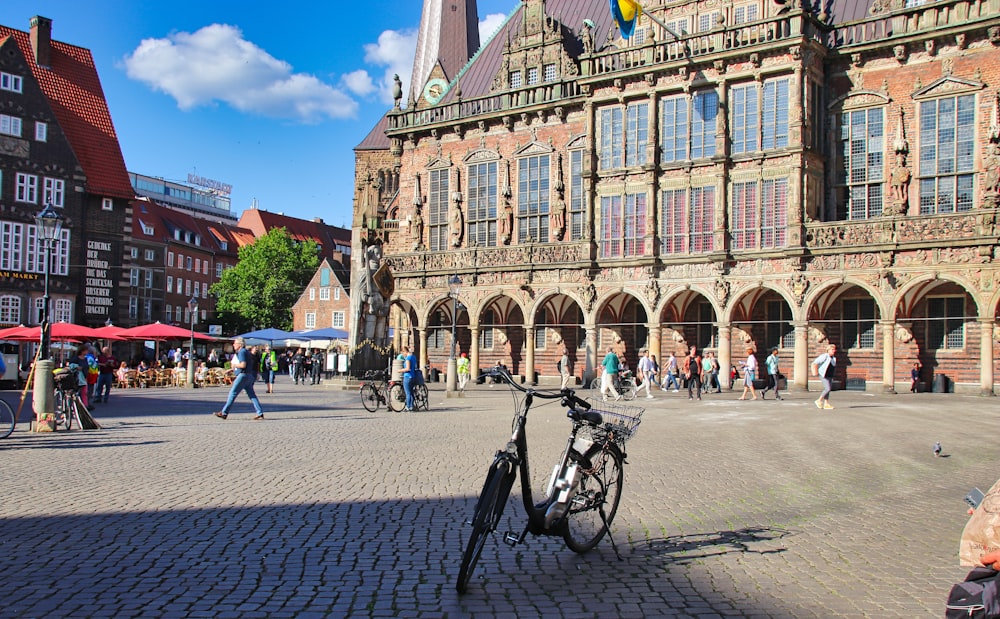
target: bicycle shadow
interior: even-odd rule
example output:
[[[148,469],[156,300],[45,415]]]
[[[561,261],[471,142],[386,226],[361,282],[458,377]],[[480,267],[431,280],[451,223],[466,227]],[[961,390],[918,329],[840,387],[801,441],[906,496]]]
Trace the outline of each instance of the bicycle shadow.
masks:
[[[784,529],[768,527],[748,527],[743,529],[653,538],[631,543],[632,555],[641,558],[651,556],[666,557],[677,563],[685,563],[701,559],[733,553],[750,553],[762,555],[783,553],[788,549],[783,545],[774,546],[776,542],[792,535],[792,532]]]

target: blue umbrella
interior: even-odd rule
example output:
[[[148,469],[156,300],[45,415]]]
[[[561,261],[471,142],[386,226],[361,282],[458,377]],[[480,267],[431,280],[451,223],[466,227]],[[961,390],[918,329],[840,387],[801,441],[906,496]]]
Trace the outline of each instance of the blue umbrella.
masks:
[[[295,339],[314,340],[345,340],[350,336],[347,331],[330,327],[308,331],[295,332],[289,336]]]
[[[291,333],[275,328],[269,328],[241,334],[239,337],[243,337],[245,339],[252,339],[272,342],[276,340],[283,340],[288,339],[293,336]]]

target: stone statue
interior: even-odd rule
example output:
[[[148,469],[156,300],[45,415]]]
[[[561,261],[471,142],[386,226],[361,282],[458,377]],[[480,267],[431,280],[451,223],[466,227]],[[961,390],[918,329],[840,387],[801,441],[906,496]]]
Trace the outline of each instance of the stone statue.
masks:
[[[1000,145],[994,142],[990,145],[988,153],[984,160],[984,174],[983,189],[985,194],[995,194],[1000,193]]]
[[[898,152],[896,155],[896,161],[891,171],[890,190],[891,199],[892,198],[903,204],[908,203],[908,191],[911,174],[906,165],[904,153]],[[905,211],[905,206],[900,208],[900,212]]]
[[[379,196],[381,188],[381,181],[369,171],[366,176],[365,180],[359,184],[358,188],[360,193],[359,200],[359,209],[363,218],[363,225],[368,225],[371,219],[377,217],[379,200]]]
[[[394,74],[394,84],[393,89],[394,109],[401,109],[401,102],[403,94],[402,87],[402,83],[400,78],[398,74]]]
[[[365,276],[362,282],[362,299],[366,306],[366,313],[375,316],[386,316],[388,313],[388,307],[383,296],[374,282],[373,277],[378,270],[381,264],[382,253],[380,245],[371,245],[366,249],[365,260]]]
[[[552,208],[550,219],[551,227],[551,231],[554,237],[558,240],[562,240],[564,236],[566,225],[566,204],[563,198],[562,192],[559,192]]]
[[[450,242],[452,247],[460,247],[463,233],[464,219],[460,205],[457,201],[453,205],[449,215],[449,222]]]
[[[411,236],[414,241],[414,247],[416,248],[421,247],[423,235],[423,227],[424,225],[420,207],[417,207],[412,220],[410,230]]]
[[[506,245],[510,243],[512,238],[512,226],[513,212],[509,196],[504,195],[501,204],[501,209],[498,218],[498,231],[501,242]]]
[[[583,22],[583,26],[581,30],[580,37],[583,47],[583,54],[592,54],[594,51],[594,44],[592,30],[594,26],[592,21],[586,18]]]

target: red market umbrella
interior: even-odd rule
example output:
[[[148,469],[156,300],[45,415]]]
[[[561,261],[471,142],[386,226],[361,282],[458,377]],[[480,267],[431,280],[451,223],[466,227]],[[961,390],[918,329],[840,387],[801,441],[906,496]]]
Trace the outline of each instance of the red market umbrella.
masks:
[[[31,331],[31,328],[23,325],[17,325],[19,326],[10,327],[0,330],[0,340],[20,340],[27,333]]]
[[[58,322],[50,325],[50,340],[74,340],[79,341],[84,340],[103,339],[96,329],[70,323]],[[30,327],[15,327],[8,330],[0,331],[0,335],[3,339],[25,341],[31,341],[40,340],[40,325]]]
[[[128,329],[112,325],[106,326],[94,329],[94,332],[100,334],[97,336],[101,339],[120,340],[126,339],[120,334]]]
[[[139,326],[121,331],[118,336],[124,339],[133,340],[149,340],[154,341],[177,340],[188,340],[191,336],[191,330],[157,322],[155,323]],[[197,340],[210,341],[215,341],[215,338],[198,332],[194,332],[194,337]]]

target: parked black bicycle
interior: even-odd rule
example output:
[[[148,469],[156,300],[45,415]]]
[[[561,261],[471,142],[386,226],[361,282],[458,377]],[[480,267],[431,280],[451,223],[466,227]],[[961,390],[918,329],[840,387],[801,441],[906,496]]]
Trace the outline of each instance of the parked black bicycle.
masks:
[[[396,406],[397,402],[391,396],[391,390],[397,383],[389,379],[389,372],[385,370],[369,370],[364,374],[359,390],[360,395],[364,408],[370,412],[376,412],[381,404],[389,409],[398,412],[402,410],[403,405]]]
[[[624,445],[637,431],[644,409],[636,407],[601,404],[602,410],[591,410],[591,403],[577,397],[571,388],[556,392],[539,392],[517,384],[506,370],[495,368],[483,376],[507,382],[517,402],[517,391],[523,394],[513,421],[513,433],[505,448],[497,452],[489,470],[471,520],[472,530],[461,561],[456,586],[459,593],[464,593],[484,547],[488,535],[496,530],[517,475],[520,470],[522,501],[529,520],[519,536],[508,531],[502,539],[511,546],[523,543],[528,533],[535,535],[561,536],[571,550],[580,553],[591,551],[607,534],[616,553],[617,549],[609,530],[620,502],[625,458]],[[559,399],[573,425],[562,455],[553,472],[544,499],[536,504],[533,498],[529,473],[526,427],[527,417],[535,398]]]

